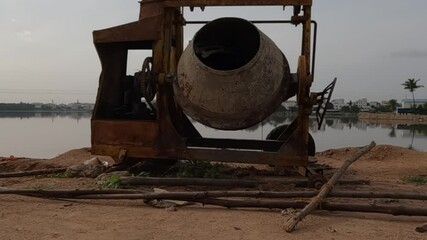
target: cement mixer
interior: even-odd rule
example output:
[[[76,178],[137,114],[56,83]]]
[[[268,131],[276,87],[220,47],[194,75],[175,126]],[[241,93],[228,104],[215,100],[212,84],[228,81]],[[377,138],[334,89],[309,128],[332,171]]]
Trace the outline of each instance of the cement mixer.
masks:
[[[92,140],[92,154],[112,156],[120,164],[135,160],[172,161],[180,159],[259,164],[283,167],[290,166],[298,168],[302,175],[315,174],[308,166],[308,156],[313,154],[314,142],[309,134],[309,116],[315,107],[319,125],[323,119],[326,103],[330,98],[335,82],[319,93],[310,92],[310,88],[314,78],[315,49],[317,24],[311,20],[312,0],[209,0],[183,0],[179,1],[161,0],[141,0],[138,21],[93,32],[94,43],[102,66],[96,103],[91,122]],[[194,120],[212,128],[228,130],[246,129],[267,118],[284,101],[296,95],[298,114],[290,124],[281,126],[269,134],[269,139],[239,139],[203,137],[193,124]],[[258,6],[275,5],[293,9],[290,20],[260,20],[254,21],[231,17],[202,21],[185,21],[184,9],[204,9],[213,6],[232,6],[253,5]],[[302,34],[301,50],[296,73],[291,73],[287,59],[272,40],[257,28],[256,24],[290,24],[301,27]],[[126,74],[128,50],[148,50],[151,54],[141,64],[141,69],[133,74]],[[201,24],[202,26],[185,49],[183,39],[184,25]]]
[[[282,102],[286,100],[294,94],[291,90],[291,77],[289,65],[286,58],[272,40],[260,31],[255,25],[243,19],[235,18],[221,18],[210,22],[204,26],[198,31],[181,56],[178,65],[177,81],[174,82],[174,89],[175,97],[185,113],[197,121],[213,128],[228,130],[244,129],[252,126],[262,121],[272,114]]]

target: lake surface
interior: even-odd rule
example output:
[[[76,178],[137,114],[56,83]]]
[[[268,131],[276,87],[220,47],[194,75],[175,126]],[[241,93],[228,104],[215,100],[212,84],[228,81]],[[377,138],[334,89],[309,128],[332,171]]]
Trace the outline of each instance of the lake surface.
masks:
[[[71,149],[86,147],[90,147],[90,113],[0,113],[0,156],[21,156],[37,158],[51,158]],[[427,125],[376,124],[363,122],[353,118],[333,118],[327,117],[319,131],[315,119],[311,119],[310,126],[310,131],[316,143],[316,151],[352,146],[359,146],[368,145],[373,139],[378,144],[386,144],[412,148],[422,151],[427,151]],[[204,137],[252,139],[265,139],[268,133],[274,128],[282,124],[290,123],[294,117],[279,114],[275,114],[261,124],[241,131],[221,131],[209,128],[194,122],[196,127]]]

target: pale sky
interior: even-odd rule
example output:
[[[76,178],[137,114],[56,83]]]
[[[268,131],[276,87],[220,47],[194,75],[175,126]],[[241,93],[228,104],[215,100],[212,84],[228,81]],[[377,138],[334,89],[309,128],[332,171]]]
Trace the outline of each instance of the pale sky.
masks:
[[[126,23],[137,20],[139,11],[138,0],[0,0],[0,102],[74,102],[94,102],[100,73],[100,63],[92,42],[92,31]],[[320,91],[336,76],[338,80],[333,98],[344,98],[348,101],[366,97],[370,101],[400,99],[411,96],[407,90],[403,90],[401,84],[409,78],[421,79],[420,83],[426,86],[415,92],[417,98],[427,98],[427,25],[427,0],[313,0],[313,19],[319,23],[316,76],[312,91]],[[198,9],[192,13],[186,8],[185,16],[187,20],[211,20],[224,16],[263,20],[272,19],[287,19],[292,11],[289,7],[284,13],[281,7],[269,7],[219,8],[207,8],[204,13]],[[300,29],[289,25],[259,25],[260,29],[274,40],[285,54],[291,65],[292,72],[296,72],[296,65],[300,44]],[[137,71],[143,60],[143,55],[131,53],[130,58],[129,72]],[[187,43],[197,29],[197,26],[185,27]]]

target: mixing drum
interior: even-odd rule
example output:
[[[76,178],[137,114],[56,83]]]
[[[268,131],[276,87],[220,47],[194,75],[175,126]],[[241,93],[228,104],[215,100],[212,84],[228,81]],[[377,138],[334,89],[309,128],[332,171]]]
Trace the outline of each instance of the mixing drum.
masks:
[[[201,28],[196,34],[183,53],[179,61],[177,71],[177,77],[173,83],[175,98],[186,114],[197,121],[212,128],[227,130],[234,130],[248,128],[262,121],[274,112],[281,103],[294,95],[291,85],[292,79],[288,62],[284,55],[270,38],[263,33],[254,25],[250,22],[239,18],[221,18],[210,22]]]

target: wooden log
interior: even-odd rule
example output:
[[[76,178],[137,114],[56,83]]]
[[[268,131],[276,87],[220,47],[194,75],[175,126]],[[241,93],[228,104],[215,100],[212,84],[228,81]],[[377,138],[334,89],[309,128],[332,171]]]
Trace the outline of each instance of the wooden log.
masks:
[[[219,179],[197,178],[167,178],[133,177],[122,177],[121,180],[123,184],[130,185],[156,185],[173,186],[194,185],[217,186],[224,186],[247,187],[257,187],[259,184],[268,183],[268,180],[257,180],[259,181],[252,180],[230,179]],[[11,172],[5,173],[0,173],[0,178],[20,177],[27,176],[31,176],[65,172],[67,168],[53,168],[49,169],[45,169],[26,171]],[[291,184],[297,187],[307,187],[308,179],[302,179],[292,178],[288,179],[284,178],[285,179],[275,180],[275,181],[281,184]],[[369,184],[369,181],[365,180],[342,180],[339,184]]]
[[[82,190],[78,189],[74,190],[61,189],[57,190],[53,190],[31,189],[16,189],[0,188],[0,195],[5,194],[11,194],[28,196],[43,197],[71,198],[78,196],[87,195],[91,195],[95,194],[99,195],[106,194],[133,194],[142,193],[142,191],[127,189],[88,189]]]
[[[230,208],[267,208],[271,209],[276,208],[282,209],[289,208],[303,208],[310,203],[299,201],[282,201],[266,199],[252,199],[238,200],[232,199],[210,198],[193,198],[186,196],[169,196],[163,195],[163,199],[184,201],[225,207]],[[333,211],[367,212],[374,213],[379,213],[396,215],[419,216],[427,216],[427,208],[414,208],[402,206],[387,206],[381,205],[359,204],[341,204],[324,202],[320,204],[320,209],[324,210]],[[95,195],[86,195],[74,196],[73,199],[141,199],[150,200],[159,198],[153,194],[99,194]],[[167,193],[160,193],[163,194],[169,194]]]
[[[144,177],[121,177],[120,180],[123,185],[138,185],[179,186],[191,185],[204,186],[222,186],[245,187],[251,188],[256,187],[261,184],[269,183],[269,180],[255,180],[233,179],[221,179],[199,178],[166,178]],[[308,178],[290,178],[288,179],[284,178],[282,179],[274,179],[275,183],[284,184],[294,185],[297,187],[307,187],[308,182]],[[354,180],[344,180],[338,182],[341,184],[353,184],[369,184],[369,180],[363,180],[358,179]]]
[[[151,200],[153,199],[176,200],[201,203],[208,205],[215,205],[230,208],[278,208],[282,209],[287,208],[302,208],[307,206],[307,202],[297,201],[282,201],[267,199],[246,199],[242,200],[214,198],[217,197],[231,196],[248,197],[247,192],[243,191],[228,192],[224,191],[200,192],[180,192],[150,193],[143,193],[133,190],[54,190],[28,190],[0,189],[0,194],[17,194],[35,197],[50,197],[61,198],[84,199],[138,199]],[[364,212],[380,213],[398,215],[421,216],[427,216],[427,209],[419,208],[414,208],[402,206],[392,206],[361,204],[343,204],[322,202],[317,209],[333,211],[341,211]],[[294,194],[288,192],[284,193],[270,192],[249,192],[252,197],[256,194],[260,197],[281,197]],[[301,192],[305,194],[313,194],[313,192]]]
[[[166,178],[144,177],[120,177],[121,184],[126,185],[148,185],[171,186],[177,186],[192,185],[215,186],[224,186],[245,187],[255,187],[259,184],[257,181],[234,179],[222,179],[200,178]]]
[[[395,215],[420,216],[427,216],[427,208],[416,208],[401,206],[376,205],[366,204],[354,204],[332,203],[322,202],[320,208],[322,209],[332,211],[341,211],[362,212],[379,213]]]
[[[109,189],[63,190],[65,189],[51,190],[25,189],[16,189],[0,188],[0,194],[8,194],[29,195],[51,197],[69,197],[87,195],[115,194],[117,199],[166,199],[175,197],[196,199],[207,198],[230,197],[261,198],[304,198],[313,197],[317,195],[320,191],[298,191],[282,192],[260,191],[207,191],[185,192],[177,192],[155,193],[129,189]],[[415,193],[407,193],[360,191],[346,191],[334,190],[329,193],[328,197],[351,198],[378,198],[401,199],[423,200],[427,200],[427,194]]]
[[[379,198],[400,199],[425,200],[427,200],[427,194],[416,193],[402,192],[383,192],[361,191],[348,191],[332,190],[328,195],[328,197],[347,198]],[[317,196],[318,192],[316,192]],[[314,196],[314,191],[313,194]]]
[[[313,197],[309,204],[303,209],[288,220],[284,229],[288,232],[292,232],[295,228],[298,223],[299,222],[314,210],[318,208],[318,207],[324,200],[343,174],[347,170],[350,165],[356,161],[361,157],[368,152],[377,144],[373,141],[368,145],[364,147],[364,148],[357,152],[349,158],[345,160],[343,164],[334,174],[329,180],[326,184],[324,184],[320,190],[319,194],[317,196]]]
[[[0,178],[21,177],[24,176],[31,176],[47,174],[58,173],[65,172],[66,170],[66,168],[52,168],[50,169],[43,169],[27,171],[23,171],[4,173],[0,173]]]
[[[379,213],[397,215],[420,216],[427,216],[427,208],[415,208],[400,206],[386,206],[380,205],[358,204],[342,204],[322,202],[321,209],[331,211],[341,211],[362,212]],[[266,200],[239,200],[217,199],[209,199],[200,199],[192,200],[193,202],[197,202],[209,205],[216,205],[225,207],[230,208],[282,208],[302,208],[308,205],[310,203],[304,202],[278,201]],[[190,199],[185,201],[191,201]]]
[[[170,199],[170,200],[178,198],[183,199],[192,199],[237,197],[250,198],[306,198],[316,196],[317,191],[301,192],[263,192],[241,191],[208,191],[204,192],[175,192],[153,193],[135,193],[131,194],[111,193],[115,196],[103,196],[112,199]],[[330,197],[337,197],[335,196],[350,198],[383,198],[383,196],[387,196],[387,198],[394,199],[427,200],[427,194],[405,193],[395,193],[397,194],[390,193],[354,192],[336,191],[338,192],[331,192]],[[95,197],[92,195],[83,194],[82,195],[88,195],[81,198],[103,198],[100,194],[93,193],[99,195]]]

